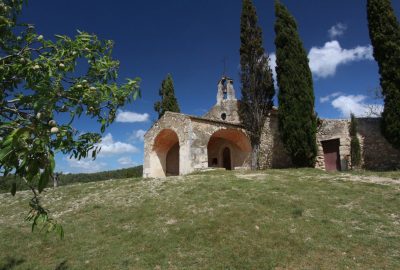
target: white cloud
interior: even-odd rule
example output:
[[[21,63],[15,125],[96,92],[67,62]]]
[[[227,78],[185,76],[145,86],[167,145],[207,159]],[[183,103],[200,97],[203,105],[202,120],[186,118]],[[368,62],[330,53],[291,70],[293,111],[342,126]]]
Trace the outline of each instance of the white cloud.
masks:
[[[335,41],[326,42],[323,47],[312,47],[308,55],[310,68],[315,78],[326,78],[335,75],[337,68],[341,65],[356,61],[367,60],[373,60],[373,49],[371,45],[365,46],[358,46],[352,49],[343,49],[338,41],[334,40]],[[272,70],[275,83],[277,82],[276,67],[276,53],[272,53],[269,55],[270,59],[269,65]]]
[[[140,129],[135,131],[134,131],[132,135],[131,135],[129,139],[133,141],[137,140],[142,141],[144,141],[144,136],[146,132],[145,130]]]
[[[101,152],[100,150],[99,156],[106,156],[122,154],[127,153],[135,153],[139,152],[139,149],[132,145],[127,143],[125,143],[118,141],[114,142],[113,138],[111,133],[109,133],[104,137],[103,137],[101,141],[101,142],[97,145],[101,147]]]
[[[276,55],[275,53],[271,53],[269,56],[270,59],[269,64],[273,74],[273,78],[274,80],[275,86],[277,86],[277,82],[276,65]]]
[[[115,142],[110,132],[102,138],[100,143],[97,146],[101,147],[101,150],[98,156],[99,159],[94,160],[90,158],[84,158],[80,160],[72,158],[73,159],[65,159],[72,170],[73,168],[75,172],[92,173],[101,171],[110,170],[108,162],[105,162],[103,158],[113,156],[124,154],[129,154],[138,153],[139,149],[134,146],[130,144],[117,141]],[[128,157],[122,157],[117,160],[120,165],[127,166],[133,166],[137,164]],[[88,156],[91,156],[90,152]]]
[[[328,31],[329,37],[332,39],[334,39],[338,37],[342,36],[347,29],[347,25],[346,25],[342,23],[337,23],[337,24],[331,27]]]
[[[70,168],[73,172],[77,172],[90,173],[108,170],[110,169],[109,162],[110,164],[110,157],[125,154],[139,153],[139,149],[131,144],[125,143],[118,141],[114,141],[112,134],[108,133],[107,135],[103,137],[101,141],[97,146],[102,148],[96,160],[90,159],[91,153],[89,153],[89,158],[84,158],[80,160],[76,159],[71,159],[65,158],[66,161]],[[117,160],[120,165],[126,166],[133,166],[138,165],[128,157],[121,157]]]
[[[371,45],[367,46],[358,46],[352,49],[343,49],[338,41],[334,40],[335,41],[326,42],[323,47],[312,47],[308,55],[310,62],[310,66],[311,70],[316,77],[324,78],[335,75],[338,66],[352,62],[356,61],[367,60],[373,60],[373,50]]]
[[[145,122],[149,120],[149,114],[147,113],[141,114],[134,112],[132,112],[120,110],[117,112],[116,121],[119,122],[126,123]]]
[[[124,166],[135,166],[138,164],[132,160],[131,157],[122,157],[117,160],[119,164],[120,164]]]
[[[103,162],[100,162],[96,160],[86,159],[76,160],[78,159],[66,159],[67,162],[70,168],[79,169],[79,172],[88,173],[98,172],[106,169],[107,164]]]
[[[331,104],[336,109],[340,111],[342,117],[349,118],[351,113],[358,117],[377,117],[383,110],[383,105],[377,104],[370,104],[366,103],[367,96],[361,95],[343,95],[334,99]]]
[[[331,94],[320,98],[320,103],[324,103],[329,101],[334,98],[342,94],[341,92],[336,92]]]

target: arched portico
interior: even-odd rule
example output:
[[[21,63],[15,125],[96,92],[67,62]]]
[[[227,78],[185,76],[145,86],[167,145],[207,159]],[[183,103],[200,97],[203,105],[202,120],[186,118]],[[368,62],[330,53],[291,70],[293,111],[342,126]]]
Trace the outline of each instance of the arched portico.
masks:
[[[251,145],[249,139],[245,133],[240,130],[236,129],[220,129],[214,133],[210,138],[207,146],[208,162],[208,167],[224,168],[228,170],[234,169],[236,167],[246,167],[249,165],[249,161],[251,153]]]
[[[180,160],[180,148],[179,139],[177,133],[171,129],[164,129],[159,132],[154,141],[150,157],[151,167],[151,171],[150,173],[152,177],[160,177],[171,176],[180,174],[180,168],[179,164]]]

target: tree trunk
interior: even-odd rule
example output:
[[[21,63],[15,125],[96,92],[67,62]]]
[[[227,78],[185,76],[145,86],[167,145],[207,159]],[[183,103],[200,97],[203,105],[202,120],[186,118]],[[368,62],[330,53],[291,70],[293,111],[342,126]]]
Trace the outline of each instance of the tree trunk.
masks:
[[[259,168],[259,152],[260,148],[259,144],[252,146],[251,159],[251,169],[254,170],[258,170]]]
[[[57,173],[52,176],[53,180],[53,186],[54,188],[58,187],[59,177],[59,176]]]

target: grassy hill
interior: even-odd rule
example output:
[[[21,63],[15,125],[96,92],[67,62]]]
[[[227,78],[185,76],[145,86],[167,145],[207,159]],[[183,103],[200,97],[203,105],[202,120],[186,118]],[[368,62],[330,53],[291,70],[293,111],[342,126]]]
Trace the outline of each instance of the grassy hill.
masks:
[[[116,170],[91,173],[64,174],[59,174],[59,186],[69,185],[75,183],[82,183],[102,181],[112,179],[116,179],[133,178],[142,177],[143,173],[143,166],[140,165],[135,167],[127,168]],[[6,177],[0,176],[0,193],[10,192],[11,188],[13,182],[16,182],[18,190],[25,190],[29,189],[25,182],[22,179],[16,178],[12,175]],[[49,181],[47,187],[53,187],[53,182]]]
[[[0,269],[400,269],[400,173],[378,175],[372,174],[359,174],[325,173],[318,170],[272,170],[264,172],[215,172],[164,179],[128,179],[76,184],[47,190],[42,200],[52,211],[52,215],[64,224],[65,239],[61,241],[54,235],[45,235],[30,232],[30,225],[24,221],[30,194],[26,191],[19,192],[15,198],[8,194],[0,194]]]

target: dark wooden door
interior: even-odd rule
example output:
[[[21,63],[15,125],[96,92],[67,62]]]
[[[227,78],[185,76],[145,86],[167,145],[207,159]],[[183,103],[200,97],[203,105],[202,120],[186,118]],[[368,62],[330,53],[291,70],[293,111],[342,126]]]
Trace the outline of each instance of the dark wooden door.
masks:
[[[225,149],[224,147],[223,154],[223,167],[227,170],[232,170],[231,161],[231,157],[230,150],[227,146]]]
[[[334,139],[336,140],[323,141],[322,143],[324,154],[325,167],[326,171],[340,171],[341,169],[340,159],[340,155],[339,151],[340,143],[339,139]]]

